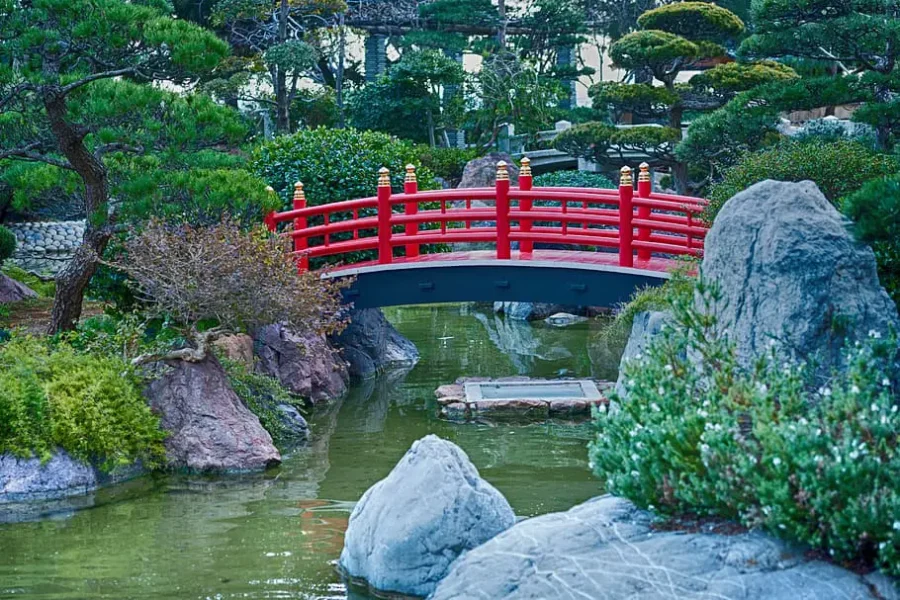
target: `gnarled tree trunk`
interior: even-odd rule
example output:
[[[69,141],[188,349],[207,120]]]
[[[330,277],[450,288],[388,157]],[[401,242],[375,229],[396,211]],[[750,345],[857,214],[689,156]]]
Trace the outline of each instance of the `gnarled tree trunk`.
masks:
[[[46,86],[43,96],[46,111],[60,150],[84,182],[84,198],[86,221],[85,236],[73,259],[57,276],[56,290],[49,328],[50,333],[74,329],[81,314],[84,294],[112,234],[108,216],[109,184],[107,169],[100,158],[89,151],[83,142],[88,130],[73,125],[67,121],[66,97],[60,86]]]

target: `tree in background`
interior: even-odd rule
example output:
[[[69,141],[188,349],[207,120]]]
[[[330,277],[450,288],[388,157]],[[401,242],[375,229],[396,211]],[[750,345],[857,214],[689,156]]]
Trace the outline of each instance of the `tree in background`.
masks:
[[[438,136],[459,119],[461,98],[443,98],[442,90],[463,84],[465,78],[462,65],[435,49],[419,50],[408,50],[397,63],[391,66],[387,74],[378,81],[354,92],[348,99],[350,121],[357,128],[383,131],[418,141],[426,139],[433,148],[437,143]],[[449,146],[445,135],[442,145]],[[423,123],[421,115],[426,117]]]
[[[557,147],[601,162],[619,165],[626,155],[646,154],[655,164],[671,168],[675,186],[680,194],[689,191],[688,165],[676,157],[675,148],[681,139],[685,112],[700,113],[718,108],[737,93],[768,81],[785,81],[798,77],[792,69],[773,62],[746,64],[728,62],[726,44],[734,41],[744,30],[743,22],[733,13],[717,5],[703,2],[681,2],[645,12],[638,20],[641,30],[627,34],[613,44],[610,53],[615,65],[628,71],[640,83],[604,82],[590,89],[594,108],[605,113],[610,124],[590,123],[574,127],[557,138]],[[692,78],[688,85],[676,82],[682,73],[707,67],[713,63],[720,63],[711,69]],[[623,129],[616,126],[626,114],[650,124]]]
[[[330,76],[331,72],[327,59],[323,65],[321,53],[310,41],[322,42],[326,37],[313,33],[321,29],[337,28],[341,21],[341,16],[347,7],[343,0],[217,0],[210,11],[208,22],[235,50],[235,56],[220,77],[206,83],[206,89],[233,102],[244,100],[271,107],[275,115],[274,128],[276,133],[291,133],[294,129],[291,108],[298,98],[299,84],[302,78],[319,69],[320,79],[324,79],[321,68]]]
[[[227,44],[193,24],[169,17],[172,8],[161,1],[127,2],[120,0],[41,0],[24,5],[16,0],[0,0],[0,169],[0,180],[12,169],[21,182],[31,177],[47,186],[70,185],[78,192],[87,220],[85,236],[72,261],[59,273],[50,327],[53,332],[73,328],[81,312],[84,292],[116,227],[110,197],[140,192],[140,178],[129,177],[150,170],[189,169],[196,151],[239,142],[247,132],[238,115],[202,96],[181,95],[164,91],[154,83],[189,85],[199,74],[213,69],[228,54]]]
[[[754,0],[752,7],[754,33],[741,44],[740,52],[743,56],[793,59],[802,58],[835,65],[840,73],[853,76],[857,80],[859,93],[868,103],[854,114],[854,119],[871,125],[877,129],[880,146],[890,148],[900,122],[900,101],[896,97],[900,89],[895,70],[900,51],[900,5],[894,0],[775,0]]]

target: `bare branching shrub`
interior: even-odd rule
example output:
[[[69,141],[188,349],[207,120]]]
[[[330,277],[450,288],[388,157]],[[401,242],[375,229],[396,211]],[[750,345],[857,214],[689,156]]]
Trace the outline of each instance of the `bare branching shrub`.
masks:
[[[277,322],[286,324],[299,333],[333,333],[343,326],[340,309],[340,289],[347,284],[321,278],[317,273],[298,273],[296,262],[290,254],[290,240],[272,235],[263,228],[245,231],[226,219],[214,226],[196,227],[152,221],[127,241],[123,258],[112,265],[128,274],[133,279],[137,293],[161,314],[173,318],[184,326],[185,335],[197,346],[164,355],[138,357],[137,362],[179,358],[191,362],[205,359],[209,343],[223,333],[246,330]],[[201,323],[214,325],[201,331],[198,327]]]

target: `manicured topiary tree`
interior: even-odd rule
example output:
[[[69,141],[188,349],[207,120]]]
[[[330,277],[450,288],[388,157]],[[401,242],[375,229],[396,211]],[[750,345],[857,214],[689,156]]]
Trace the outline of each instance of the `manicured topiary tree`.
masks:
[[[779,57],[812,59],[830,65],[834,70],[854,77],[865,91],[868,103],[854,114],[854,119],[876,127],[880,144],[886,147],[893,144],[893,138],[900,127],[900,102],[897,98],[898,86],[895,76],[897,62],[900,57],[900,14],[896,0],[765,0],[752,3],[754,33],[741,44],[740,55],[752,58]]]
[[[752,64],[721,64],[691,80],[689,85],[675,83],[681,73],[728,61],[726,45],[743,32],[744,25],[741,19],[728,10],[714,4],[701,2],[681,2],[646,11],[638,20],[642,29],[626,35],[613,44],[609,51],[614,64],[632,74],[639,83],[605,82],[593,87],[590,92],[595,108],[605,112],[611,123],[618,123],[626,113],[650,123],[625,130],[589,124],[577,126],[559,138],[557,147],[566,151],[581,150],[580,155],[602,162],[623,163],[625,154],[640,153],[649,155],[655,164],[671,168],[676,188],[683,194],[689,189],[687,164],[677,159],[673,149],[681,138],[685,111],[708,111],[721,106],[736,93],[767,81],[797,78],[792,70],[780,64],[768,62]],[[654,79],[662,85],[653,85]]]

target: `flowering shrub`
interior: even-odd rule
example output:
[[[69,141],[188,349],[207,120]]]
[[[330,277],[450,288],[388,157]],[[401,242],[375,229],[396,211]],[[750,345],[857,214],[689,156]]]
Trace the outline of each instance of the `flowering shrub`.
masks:
[[[597,414],[598,435],[590,450],[595,472],[606,480],[606,489],[665,514],[684,513],[722,517],[827,551],[837,561],[861,559],[900,576],[900,417],[895,389],[896,340],[873,331],[868,342],[849,349],[847,371],[835,374],[828,386],[812,389],[807,365],[780,362],[773,351],[759,358],[751,368],[739,367],[733,342],[718,333],[714,316],[681,296],[671,304],[675,323],[651,344],[646,354],[629,363],[625,370],[628,398],[617,411]],[[700,302],[717,302],[718,293],[700,282],[697,292]]]

